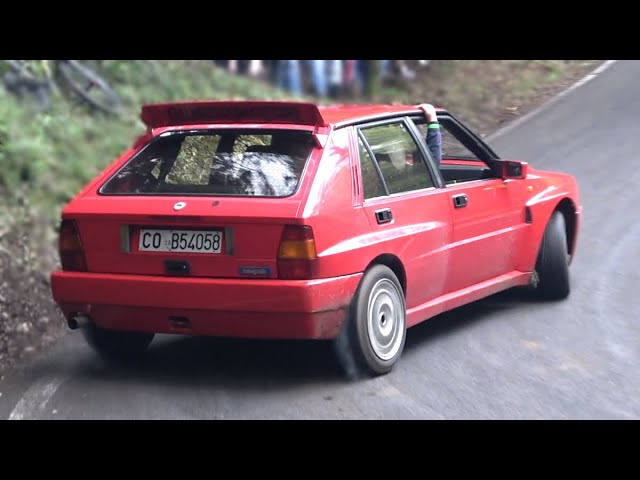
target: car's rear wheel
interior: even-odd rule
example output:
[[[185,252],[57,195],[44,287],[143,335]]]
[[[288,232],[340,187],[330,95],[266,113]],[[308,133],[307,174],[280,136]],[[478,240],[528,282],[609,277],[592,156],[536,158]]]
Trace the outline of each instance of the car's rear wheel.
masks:
[[[536,291],[541,298],[558,300],[568,297],[570,290],[569,261],[565,220],[562,212],[556,211],[551,217],[545,229],[535,268],[538,279]]]
[[[106,330],[99,327],[92,323],[90,323],[82,328],[83,335],[90,346],[104,358],[111,361],[126,361],[135,359],[144,353],[153,339],[155,334],[149,333],[114,331]]]
[[[366,272],[352,301],[350,311],[339,335],[335,340],[336,354],[345,373],[353,379],[363,375],[372,376],[385,374],[391,371],[401,355],[404,348],[406,337],[406,306],[402,288],[394,272],[384,265],[375,265]]]

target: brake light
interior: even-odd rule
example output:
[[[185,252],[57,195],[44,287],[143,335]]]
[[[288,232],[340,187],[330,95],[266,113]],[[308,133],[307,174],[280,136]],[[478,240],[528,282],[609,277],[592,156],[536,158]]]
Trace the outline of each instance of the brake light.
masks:
[[[61,264],[64,271],[87,271],[83,246],[75,220],[63,220],[60,225],[59,242],[59,252]]]
[[[310,226],[288,225],[283,228],[278,255],[278,266],[279,278],[291,280],[304,280],[313,278],[315,273],[316,253],[315,242],[312,228]]]

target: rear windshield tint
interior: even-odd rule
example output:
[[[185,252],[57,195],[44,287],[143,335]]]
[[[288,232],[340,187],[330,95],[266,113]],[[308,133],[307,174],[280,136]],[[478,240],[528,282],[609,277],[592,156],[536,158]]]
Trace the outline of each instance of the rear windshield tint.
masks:
[[[295,193],[314,144],[311,132],[285,130],[220,130],[203,132],[176,132],[166,133],[155,139],[129,161],[99,189],[102,195],[215,195],[285,197]]]

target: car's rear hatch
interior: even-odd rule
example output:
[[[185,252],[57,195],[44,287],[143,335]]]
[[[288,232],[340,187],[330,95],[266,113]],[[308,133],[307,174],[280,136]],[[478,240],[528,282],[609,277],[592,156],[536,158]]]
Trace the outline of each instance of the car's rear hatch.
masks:
[[[305,176],[311,162],[321,154],[321,141],[317,135],[323,124],[316,107],[290,105],[246,104],[239,109],[236,105],[205,103],[178,108],[161,105],[143,110],[143,119],[150,128],[145,141],[151,140],[107,178],[96,183],[66,207],[63,218],[76,221],[89,272],[150,275],[186,275],[194,277],[217,277],[272,278],[277,276],[277,257],[284,226],[297,223]],[[237,123],[230,125],[204,123],[206,117],[221,121],[236,119]],[[254,123],[271,119],[272,123]],[[294,113],[287,124],[288,113]],[[172,127],[177,119],[181,124]]]
[[[153,275],[185,275],[199,277],[219,277],[271,278],[277,276],[276,262],[283,226],[295,222],[300,201],[290,200],[204,197],[155,197],[151,198],[129,197],[104,197],[100,198],[83,198],[82,203],[83,214],[70,214],[76,221],[84,249],[89,272]],[[185,205],[179,211],[174,210],[177,204]]]

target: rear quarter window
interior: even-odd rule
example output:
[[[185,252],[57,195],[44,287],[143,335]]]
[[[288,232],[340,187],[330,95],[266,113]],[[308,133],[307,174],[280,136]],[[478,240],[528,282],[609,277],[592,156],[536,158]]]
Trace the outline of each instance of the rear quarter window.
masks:
[[[291,196],[296,192],[314,144],[311,132],[285,130],[259,131],[230,130],[220,131],[174,132],[164,134],[151,142],[130,160],[101,187],[100,193],[104,195],[217,195],[280,197]]]

